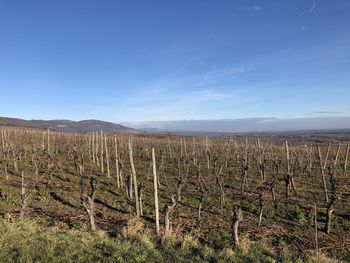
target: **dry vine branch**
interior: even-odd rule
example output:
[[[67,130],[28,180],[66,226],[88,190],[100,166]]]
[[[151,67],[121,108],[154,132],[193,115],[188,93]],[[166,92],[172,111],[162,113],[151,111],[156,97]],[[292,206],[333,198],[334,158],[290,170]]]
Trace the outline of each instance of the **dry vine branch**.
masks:
[[[239,238],[238,231],[239,223],[243,220],[243,216],[242,211],[240,206],[234,206],[232,211],[231,230],[232,241],[233,243],[233,248],[237,248],[239,245]]]

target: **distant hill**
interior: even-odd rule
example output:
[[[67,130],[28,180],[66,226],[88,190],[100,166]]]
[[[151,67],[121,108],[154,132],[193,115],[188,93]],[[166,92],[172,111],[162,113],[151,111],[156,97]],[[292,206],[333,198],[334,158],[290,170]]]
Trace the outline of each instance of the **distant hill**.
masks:
[[[323,130],[340,129],[350,129],[350,117],[312,117],[308,118],[283,119],[273,118],[253,118],[206,120],[190,120],[168,121],[135,122],[126,122],[122,124],[137,129],[139,129],[151,132],[237,132],[260,132],[283,131]]]
[[[0,117],[0,126],[20,127],[33,128],[48,129],[57,131],[72,132],[78,132],[82,133],[87,132],[97,132],[101,130],[105,132],[132,132],[136,129],[129,128],[119,124],[97,120],[84,120],[80,121],[60,120],[26,120],[15,118]]]

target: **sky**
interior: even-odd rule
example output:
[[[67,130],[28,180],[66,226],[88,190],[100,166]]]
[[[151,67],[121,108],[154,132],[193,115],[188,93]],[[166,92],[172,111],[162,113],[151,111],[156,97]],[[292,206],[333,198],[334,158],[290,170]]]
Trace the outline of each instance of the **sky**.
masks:
[[[182,0],[173,1],[167,0],[73,0],[30,0],[0,0],[0,116],[16,117],[27,119],[98,119],[115,122],[136,121],[223,119],[262,117],[290,118],[328,116],[350,116],[350,0],[270,0],[266,1]]]

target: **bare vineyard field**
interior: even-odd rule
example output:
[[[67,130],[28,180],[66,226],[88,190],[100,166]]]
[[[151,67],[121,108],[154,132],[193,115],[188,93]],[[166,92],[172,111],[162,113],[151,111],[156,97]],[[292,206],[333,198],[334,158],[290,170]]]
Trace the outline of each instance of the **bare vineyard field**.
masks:
[[[117,236],[133,218],[138,217],[149,231],[161,241],[188,236],[214,249],[235,248],[263,239],[278,253],[322,252],[332,258],[350,260],[350,201],[349,146],[347,142],[339,143],[323,138],[322,143],[251,138],[238,137],[214,139],[209,137],[173,136],[134,134],[106,134],[102,133],[77,134],[25,129],[3,128],[1,132],[0,159],[0,214],[2,219],[10,222],[32,218],[44,218],[54,224],[63,224],[73,228],[82,228],[107,231],[111,236]],[[159,229],[157,225],[155,202],[157,196],[159,207]],[[154,162],[151,155],[154,148]]]

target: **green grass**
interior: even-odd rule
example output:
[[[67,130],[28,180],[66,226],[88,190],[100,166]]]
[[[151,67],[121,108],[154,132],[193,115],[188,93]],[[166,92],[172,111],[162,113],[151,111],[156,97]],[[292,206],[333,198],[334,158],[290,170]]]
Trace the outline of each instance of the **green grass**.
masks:
[[[161,254],[156,250],[148,247],[145,243],[122,239],[110,238],[104,232],[91,233],[84,231],[73,230],[42,226],[38,222],[28,221],[27,222],[10,224],[6,223],[2,223],[0,227],[0,260],[3,262],[161,262]]]
[[[42,220],[30,220],[20,223],[10,223],[3,220],[0,224],[0,262],[323,262],[319,259],[304,255],[297,257],[285,255],[281,256],[274,252],[262,243],[252,243],[242,239],[242,247],[236,251],[229,248],[218,249],[202,245],[196,240],[189,236],[179,239],[174,238],[161,244],[156,242],[148,231],[142,226],[132,226],[116,237],[110,237],[107,233],[100,231],[93,233],[83,230],[71,229],[64,225],[58,226],[50,226]]]

